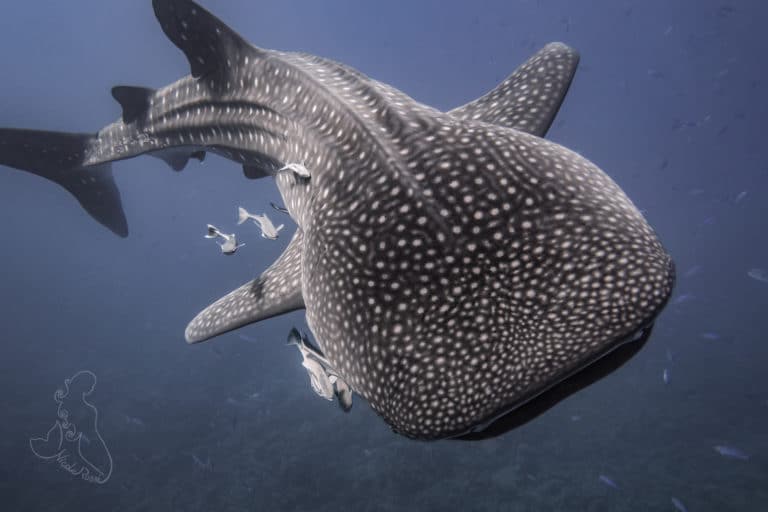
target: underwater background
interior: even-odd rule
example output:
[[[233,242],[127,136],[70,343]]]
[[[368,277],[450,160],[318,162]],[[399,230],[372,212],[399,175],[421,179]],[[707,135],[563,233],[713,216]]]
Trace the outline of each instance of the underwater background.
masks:
[[[677,289],[644,348],[623,367],[521,427],[486,441],[415,442],[392,433],[359,396],[349,415],[314,395],[296,349],[284,344],[291,326],[305,327],[303,311],[284,315],[192,347],[183,341],[184,326],[201,308],[263,271],[281,252],[295,227],[290,222],[276,242],[263,240],[254,226],[235,226],[238,205],[285,220],[268,205],[281,199],[270,180],[247,181],[237,165],[212,155],[176,174],[158,159],[143,157],[114,165],[132,234],[122,240],[89,218],[70,195],[52,182],[5,167],[0,168],[0,339],[0,401],[0,508],[4,511],[276,510],[281,511],[476,510],[480,511],[613,510],[768,511],[768,130],[767,2],[759,1],[433,1],[407,2],[206,0],[203,5],[257,46],[316,54],[342,62],[445,111],[484,94],[548,41],[563,41],[580,52],[581,62],[571,89],[547,137],[581,153],[609,174],[644,213],[677,264]],[[190,72],[185,58],[160,30],[148,0],[29,0],[0,6],[0,126],[91,132],[120,116],[109,89],[116,84],[163,86]],[[98,430],[111,458],[112,472],[103,484],[85,481],[34,454],[29,440],[47,433],[57,416],[56,390],[81,370],[97,378],[88,400],[98,409]],[[246,246],[229,258],[203,236],[207,222],[236,233]]]

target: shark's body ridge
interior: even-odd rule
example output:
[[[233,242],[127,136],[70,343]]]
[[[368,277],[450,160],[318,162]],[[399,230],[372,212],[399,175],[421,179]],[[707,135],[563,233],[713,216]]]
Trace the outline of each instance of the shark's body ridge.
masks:
[[[110,162],[147,153],[164,159],[176,170],[212,151],[240,163],[247,178],[274,177],[285,205],[299,227],[284,253],[261,276],[206,308],[186,328],[187,341],[198,342],[263,318],[305,307],[308,324],[325,356],[346,384],[365,399],[399,434],[431,440],[464,434],[523,404],[647,330],[668,299],[674,282],[673,262],[637,208],[605,173],[581,156],[543,138],[562,102],[579,61],[576,52],[561,43],[548,44],[486,96],[446,113],[436,110],[347,66],[315,56],[255,48],[197,4],[188,0],[153,0],[154,10],[166,35],[186,54],[192,74],[162,89],[118,86],[112,92],[123,108],[123,117],[92,136],[0,129],[0,163],[32,172],[65,185],[94,217],[121,236],[128,230],[109,169]],[[281,169],[295,161],[311,171],[311,180]]]

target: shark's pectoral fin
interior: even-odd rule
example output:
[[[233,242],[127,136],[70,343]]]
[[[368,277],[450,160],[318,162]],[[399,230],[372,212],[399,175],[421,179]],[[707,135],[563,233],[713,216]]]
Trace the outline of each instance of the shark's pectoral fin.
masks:
[[[244,165],[243,170],[244,176],[249,179],[258,179],[270,176],[271,174],[264,168],[259,166],[249,165]]]
[[[463,106],[450,111],[449,114],[462,120],[476,120],[512,128],[542,137],[546,134],[558,111],[569,88],[579,61],[579,56],[576,51],[562,43],[550,43],[537,52],[494,89],[483,96]]]
[[[275,175],[277,171],[282,165],[282,163],[268,155],[258,152],[252,152],[250,160],[248,163],[243,165],[243,173],[246,178],[251,179],[258,179]],[[274,136],[278,136],[277,134],[273,134]]]
[[[293,238],[281,256],[258,278],[238,288],[209,306],[195,317],[186,328],[185,335],[187,342],[194,343],[204,341],[212,337],[254,322],[304,307],[301,286],[301,257],[303,238],[301,230],[297,230]]]
[[[82,134],[14,129],[0,129],[0,164],[29,172],[45,178],[60,185],[70,192],[93,218],[119,236],[124,237],[128,236],[128,228],[119,191],[113,179],[110,163],[93,166],[83,167],[82,163],[86,152],[95,136],[88,134]]]
[[[156,90],[150,88],[130,86],[114,86],[111,91],[113,97],[122,106],[122,119],[125,124],[129,124],[139,119],[147,113],[150,105],[150,101]]]
[[[222,66],[230,66],[234,63],[230,60],[231,56],[247,56],[246,52],[258,53],[259,51],[221,21],[209,12],[190,0],[152,0],[155,14],[164,32],[173,43],[184,52],[190,64],[193,77],[198,78],[221,70]]]

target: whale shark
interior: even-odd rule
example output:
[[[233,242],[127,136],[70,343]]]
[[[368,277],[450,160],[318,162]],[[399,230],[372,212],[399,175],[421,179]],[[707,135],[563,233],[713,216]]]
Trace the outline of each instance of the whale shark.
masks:
[[[194,344],[266,318],[302,308],[317,345],[340,378],[400,435],[426,440],[457,437],[479,431],[628,346],[643,342],[670,295],[675,281],[674,262],[640,211],[606,173],[581,155],[544,138],[569,89],[579,61],[578,52],[562,43],[548,43],[487,94],[448,112],[435,109],[344,64],[309,54],[256,48],[196,2],[188,0],[152,0],[153,9],[163,31],[188,59],[190,74],[160,89],[118,85],[111,92],[123,109],[120,118],[95,133],[78,134],[0,128],[0,164],[54,180],[71,193],[94,219],[121,237],[129,233],[111,168],[112,162],[145,154],[163,159],[176,171],[212,152],[240,164],[246,179],[273,179],[297,229],[283,253],[262,274],[203,309],[186,327],[185,340]],[[305,176],[280,169],[306,168]]]

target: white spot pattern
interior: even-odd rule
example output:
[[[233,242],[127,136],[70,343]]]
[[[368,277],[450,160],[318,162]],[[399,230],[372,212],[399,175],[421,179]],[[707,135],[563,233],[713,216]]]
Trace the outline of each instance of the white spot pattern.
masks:
[[[530,397],[607,351],[626,336],[651,323],[668,298],[674,279],[671,259],[634,205],[608,176],[580,155],[531,134],[545,132],[567,89],[577,56],[564,45],[548,45],[494,91],[448,115],[416,102],[403,93],[343,65],[308,55],[261,50],[244,44],[227,27],[190,1],[167,1],[173,12],[158,12],[165,31],[186,52],[195,74],[154,93],[147,115],[126,126],[120,121],[103,129],[88,151],[86,161],[93,164],[171,147],[204,148],[270,175],[288,162],[303,162],[312,172],[311,180],[300,180],[291,172],[274,176],[287,208],[300,227],[285,253],[261,277],[226,296],[201,313],[187,328],[187,338],[194,341],[297,307],[306,306],[308,323],[325,355],[342,376],[398,432],[417,438],[438,438],[462,433]]]

